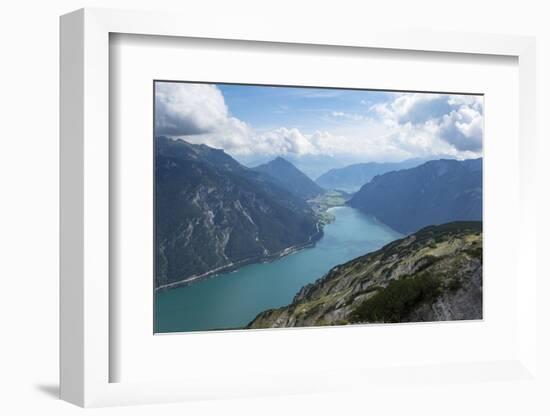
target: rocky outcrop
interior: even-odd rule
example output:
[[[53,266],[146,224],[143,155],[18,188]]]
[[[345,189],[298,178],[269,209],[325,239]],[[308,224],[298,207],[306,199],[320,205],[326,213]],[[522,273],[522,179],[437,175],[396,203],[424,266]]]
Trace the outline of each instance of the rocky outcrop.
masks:
[[[481,222],[454,222],[442,225],[427,227],[405,238],[392,242],[379,250],[333,268],[324,277],[300,290],[290,305],[278,309],[263,311],[249,324],[248,328],[267,328],[336,325],[359,323],[409,322],[482,319],[482,231]]]

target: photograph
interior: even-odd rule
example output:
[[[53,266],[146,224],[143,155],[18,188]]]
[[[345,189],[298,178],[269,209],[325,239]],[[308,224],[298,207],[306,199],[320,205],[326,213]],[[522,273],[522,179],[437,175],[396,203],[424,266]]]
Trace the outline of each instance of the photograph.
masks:
[[[475,320],[483,320],[483,138],[484,98],[482,94],[218,83],[154,80],[154,130],[152,140],[154,159],[154,333],[262,329]]]
[[[550,302],[545,298],[550,289],[550,121],[550,23],[545,2],[513,1],[501,5],[471,0],[447,5],[437,1],[234,1],[25,0],[2,3],[3,78],[2,220],[2,343],[0,416],[83,416],[83,409],[93,409],[90,416],[352,416],[364,414],[422,416],[550,416]]]

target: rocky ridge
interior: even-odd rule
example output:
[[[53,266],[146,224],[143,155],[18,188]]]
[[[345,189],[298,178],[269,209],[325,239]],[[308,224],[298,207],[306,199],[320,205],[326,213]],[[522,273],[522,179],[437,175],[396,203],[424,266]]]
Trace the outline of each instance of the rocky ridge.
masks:
[[[482,222],[453,222],[437,226],[430,226],[402,239],[397,240],[376,251],[333,268],[323,277],[314,283],[303,287],[288,306],[262,312],[249,324],[248,328],[266,328],[339,325],[358,323],[385,323],[482,319]]]

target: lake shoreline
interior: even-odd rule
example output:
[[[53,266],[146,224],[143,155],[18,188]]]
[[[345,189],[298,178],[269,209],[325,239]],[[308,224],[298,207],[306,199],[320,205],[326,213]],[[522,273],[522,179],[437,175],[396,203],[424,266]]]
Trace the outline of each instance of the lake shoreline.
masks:
[[[267,309],[282,307],[289,304],[302,288],[320,278],[333,267],[375,250],[402,236],[376,221],[373,217],[351,207],[341,206],[330,210],[337,220],[323,227],[323,237],[313,243],[305,244],[283,252],[283,256],[272,258],[268,261],[238,267],[232,272],[226,269],[223,274],[215,273],[197,280],[192,284],[185,284],[173,290],[161,290],[155,293],[156,332],[192,332],[243,328],[259,313]]]
[[[294,254],[302,250],[313,247],[323,236],[323,227],[335,220],[329,213],[335,208],[346,206],[344,202],[339,200],[333,200],[328,203],[327,198],[341,197],[340,193],[336,191],[329,191],[324,194],[308,202],[315,213],[318,219],[316,226],[317,231],[309,237],[307,242],[299,245],[291,246],[270,255],[248,258],[235,263],[228,264],[197,275],[190,276],[171,283],[164,284],[159,286],[154,289],[155,293],[162,292],[180,287],[188,286],[206,279],[216,277],[223,274],[234,272],[245,266],[257,263],[259,264],[272,262],[289,255]]]
[[[323,237],[323,228],[320,222],[316,223],[317,231],[309,237],[307,242],[299,245],[291,246],[272,254],[268,256],[255,257],[242,260],[236,263],[232,263],[209,271],[199,275],[194,275],[178,281],[162,285],[154,289],[155,293],[165,292],[176,288],[188,286],[206,279],[213,278],[223,274],[234,272],[247,265],[256,264],[269,263],[298,252],[308,248],[314,247],[317,242]]]

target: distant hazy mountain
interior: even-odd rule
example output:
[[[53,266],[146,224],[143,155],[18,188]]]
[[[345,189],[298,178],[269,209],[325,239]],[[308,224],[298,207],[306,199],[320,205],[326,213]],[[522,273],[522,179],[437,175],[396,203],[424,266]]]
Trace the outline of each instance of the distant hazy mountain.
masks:
[[[332,169],[344,167],[351,164],[360,162],[357,157],[353,155],[349,156],[336,157],[328,155],[310,155],[312,154],[298,155],[293,153],[289,153],[281,156],[286,160],[293,164],[294,166],[313,180],[329,170]],[[239,155],[235,154],[234,158],[247,167],[253,167],[267,163],[273,159],[273,156],[263,155]]]
[[[221,150],[211,148],[205,145],[195,145],[179,140],[158,137],[155,142],[156,150],[155,184],[156,287],[160,287],[187,279],[204,276],[216,270],[223,271],[251,262],[278,256],[294,248],[309,244],[321,236],[314,213],[305,202],[280,186],[268,175],[244,167]]]
[[[362,187],[349,201],[349,205],[373,215],[383,222],[401,233],[412,233],[428,225],[439,224],[459,220],[482,220],[482,158],[462,161],[441,159],[428,162],[414,168],[390,172],[376,177]]]
[[[295,195],[305,200],[312,198],[324,192],[324,190],[307,176],[299,170],[291,163],[281,157],[277,157],[271,161],[253,168],[256,171],[265,173],[273,178],[275,182]]]
[[[326,189],[339,189],[351,192],[355,192],[377,175],[380,175],[392,171],[411,168],[426,162],[426,159],[419,158],[415,158],[399,162],[387,162],[382,163],[374,162],[353,164],[342,168],[331,169],[316,179],[317,184]]]

